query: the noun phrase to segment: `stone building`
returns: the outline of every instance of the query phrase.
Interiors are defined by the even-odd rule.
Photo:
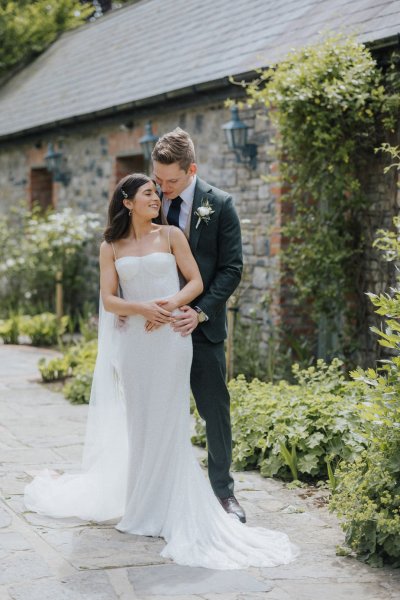
[[[73,206],[78,210],[98,211],[105,215],[110,193],[118,179],[128,172],[148,169],[139,141],[149,119],[157,136],[179,125],[189,131],[195,142],[200,175],[215,185],[232,193],[242,222],[246,274],[238,294],[241,314],[246,316],[253,311],[260,324],[261,339],[267,344],[272,324],[284,320],[290,325],[291,311],[280,285],[279,256],[281,241],[279,230],[281,210],[279,189],[264,180],[274,167],[270,151],[273,143],[273,133],[266,115],[251,109],[240,110],[240,117],[249,127],[249,141],[257,145],[257,168],[238,162],[226,143],[221,126],[231,118],[224,100],[242,95],[242,88],[229,82],[230,75],[239,80],[253,78],[255,68],[274,64],[291,49],[316,41],[320,31],[356,32],[361,40],[383,49],[399,44],[400,6],[396,0],[292,0],[287,1],[257,0],[244,1],[220,0],[136,0],[94,22],[61,36],[45,53],[0,88],[0,211],[21,199],[55,207]],[[375,203],[369,228],[372,232],[376,225],[388,225],[397,205],[396,188],[374,172],[365,184]],[[63,156],[63,180],[57,182],[44,161],[50,145]],[[379,279],[376,258],[371,259],[371,278]]]

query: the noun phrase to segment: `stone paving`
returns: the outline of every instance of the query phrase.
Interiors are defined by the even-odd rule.
[[[25,511],[22,500],[24,486],[37,471],[46,466],[56,469],[70,469],[79,466],[87,407],[70,405],[61,394],[39,383],[37,361],[42,356],[51,356],[54,352],[23,346],[0,346],[0,600],[233,600],[391,600],[400,599],[400,571],[370,568],[349,557],[336,557],[335,546],[343,542],[343,536],[337,522],[324,505],[324,491],[290,490],[283,483],[262,478],[255,472],[235,473],[237,495],[247,512],[249,525],[260,525],[285,531],[300,548],[301,554],[294,563],[282,567],[222,572],[199,568],[182,567],[160,557],[163,541],[159,539],[122,534],[116,531],[111,522],[99,525],[74,519],[54,520]]]

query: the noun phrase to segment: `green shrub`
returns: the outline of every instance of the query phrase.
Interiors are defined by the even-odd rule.
[[[56,345],[68,327],[69,317],[65,316],[58,320],[55,314],[45,312],[34,316],[24,315],[13,315],[8,319],[0,320],[0,336],[5,344],[18,344],[20,334],[27,335],[34,346],[47,346]]]
[[[270,364],[268,360],[268,354],[260,348],[260,323],[253,318],[244,320],[238,312],[236,319],[234,330],[234,375],[244,374],[247,379],[256,378],[262,380],[272,379],[273,375],[273,369],[269,369]]]
[[[61,272],[62,276],[64,313],[76,318],[89,304],[94,305],[98,296],[98,250],[100,221],[98,215],[90,213],[80,214],[69,208],[57,212],[51,211],[44,214],[36,206],[32,211],[26,205],[21,205],[0,216],[0,316],[7,318],[10,312],[18,312],[26,314],[55,311],[55,282]]]
[[[79,332],[85,342],[88,342],[93,340],[97,341],[98,335],[98,316],[92,312],[90,305],[86,304],[84,307],[84,316],[78,316],[78,322]]]
[[[389,357],[380,361],[380,365],[375,369],[357,369],[351,375],[361,388],[362,398],[359,408],[368,432],[368,444],[366,450],[354,461],[348,461],[341,464],[336,474],[337,485],[330,506],[343,520],[342,526],[346,534],[347,542],[361,560],[375,566],[389,563],[395,566],[400,566],[400,365],[400,289],[398,285],[390,294],[368,294],[378,314],[386,317],[382,330],[375,327],[371,329],[379,336],[379,343],[390,352]],[[398,233],[380,231],[375,246],[383,250],[387,261],[400,260],[400,243],[398,235],[400,228],[400,220],[395,218],[394,223]]]
[[[68,352],[70,363],[72,367],[72,373],[73,377],[71,381],[66,384],[63,390],[64,395],[71,403],[76,404],[89,403],[91,387],[97,354],[97,340],[90,340],[92,341],[82,343],[77,347],[71,347]]]
[[[30,337],[32,345],[37,346],[49,346],[56,345],[59,341],[61,337],[65,332],[67,328],[69,320],[69,316],[63,316],[59,321],[55,314],[46,312],[33,316],[21,316],[19,320],[20,328],[20,332]]]
[[[74,374],[77,367],[84,366],[93,371],[95,365],[97,353],[97,338],[89,341],[84,341],[78,344],[70,346],[67,350],[66,353]]]
[[[295,365],[292,372],[298,384],[292,385],[283,380],[275,384],[262,382],[256,379],[249,383],[242,375],[230,382],[232,428],[233,438],[233,465],[236,470],[259,468],[262,475],[298,479],[329,479],[334,486],[333,472],[337,463],[343,459],[353,460],[364,447],[363,426],[357,407],[360,397],[360,384],[346,381],[341,372],[342,363],[336,359],[329,366],[320,359],[316,366],[301,370]],[[205,433],[203,423],[197,415],[195,443],[205,444]]]
[[[281,333],[278,329],[270,331],[268,346],[264,347],[261,344],[260,329],[263,323],[256,319],[253,314],[244,319],[238,311],[234,329],[234,370],[233,377],[242,374],[249,380],[255,378],[264,381],[275,381],[285,376],[290,369],[290,351],[288,348],[282,349],[280,337]]]
[[[80,404],[89,403],[90,398],[90,394],[93,376],[93,371],[87,370],[82,370],[75,375],[73,379],[64,386],[63,392],[66,398],[73,404]]]
[[[330,509],[336,511],[339,517],[345,519],[342,525],[346,535],[346,543],[356,552],[359,559],[373,566],[382,566],[385,562],[400,567],[400,459],[399,455],[400,435],[398,428],[392,429],[377,427],[375,431],[375,439],[364,452],[353,461],[340,464],[336,472],[337,487],[330,503]]]
[[[279,177],[284,191],[282,199],[290,202],[293,208],[282,222],[282,235],[288,239],[282,257],[282,267],[289,272],[291,281],[291,297],[301,305],[307,305],[310,318],[319,324],[321,341],[324,337],[325,352],[331,355],[335,351],[333,340],[337,337],[341,354],[348,355],[354,351],[355,334],[363,324],[364,290],[355,285],[361,280],[362,258],[364,250],[364,239],[360,232],[369,199],[363,191],[363,175],[367,159],[371,157],[382,127],[382,120],[396,132],[398,109],[391,109],[390,84],[383,76],[369,50],[354,37],[334,35],[322,37],[319,43],[293,50],[277,65],[258,73],[258,77],[249,84],[244,83],[248,92],[248,103],[268,108],[268,115],[278,132],[276,154],[279,161]],[[357,299],[349,307],[349,297]],[[345,316],[346,330],[342,327]]]
[[[73,373],[72,372],[70,361],[67,355],[63,355],[65,356],[55,358],[48,360],[44,358],[40,358],[38,365],[41,375],[43,382],[49,382],[64,379]]]
[[[54,381],[71,377],[64,387],[63,392],[66,398],[75,404],[88,403],[90,398],[90,391],[97,353],[97,339],[72,345],[65,350],[63,356],[48,360],[42,358],[39,362],[39,369],[44,382]]]
[[[4,344],[18,344],[19,340],[19,317],[16,315],[12,315],[9,319],[1,320],[0,323],[0,336],[2,339]]]

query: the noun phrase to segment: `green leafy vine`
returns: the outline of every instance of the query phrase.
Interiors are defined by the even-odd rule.
[[[395,94],[388,95],[384,85],[385,80],[369,50],[355,39],[335,35],[316,45],[291,52],[277,67],[260,71],[258,79],[246,85],[249,105],[265,106],[278,133],[276,143],[279,160],[279,179],[286,184],[281,200],[289,202],[282,225],[282,233],[286,241],[283,257],[284,264],[294,283],[296,302],[310,304],[310,316],[317,323],[326,318],[332,327],[342,331],[348,326],[348,339],[354,338],[354,329],[360,325],[354,317],[354,307],[359,306],[364,290],[360,290],[358,284],[364,246],[361,223],[367,200],[362,189],[360,174],[378,141],[382,123],[388,129],[394,126],[393,110]],[[346,319],[346,311],[350,305],[353,312],[352,319]]]

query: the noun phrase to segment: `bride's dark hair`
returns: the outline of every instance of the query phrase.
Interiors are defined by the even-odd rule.
[[[118,183],[115,189],[109,205],[107,226],[104,232],[104,239],[109,243],[125,237],[129,234],[131,220],[129,214],[129,209],[123,203],[124,199],[133,200],[139,188],[153,179],[144,174],[140,173],[133,173],[122,178]]]

